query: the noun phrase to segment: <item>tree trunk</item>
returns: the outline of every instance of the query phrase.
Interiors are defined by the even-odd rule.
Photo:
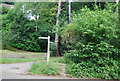
[[[116,4],[120,3],[119,2],[119,0],[116,0]],[[116,11],[118,12],[119,8],[117,6]],[[118,14],[118,15],[119,15],[120,14]]]
[[[36,29],[36,33],[38,29],[38,24],[36,19],[35,23],[36,21],[36,27],[35,25]]]
[[[71,1],[69,0],[67,0],[68,4],[68,24],[70,24],[71,20]]]
[[[36,31],[37,33],[38,29],[38,24],[39,16],[39,12],[37,12],[35,19]]]
[[[57,25],[56,29],[57,33],[55,33],[55,39],[56,51],[56,56],[59,56],[58,46],[59,40],[58,29],[59,21],[59,17],[61,9],[61,0],[59,0],[58,5],[58,10],[56,18],[56,27]]]
[[[68,8],[67,6],[68,18],[68,24],[72,23],[71,22],[71,1],[69,0],[67,0],[67,4]],[[71,45],[70,42],[70,35],[68,30],[68,36],[67,41],[68,41],[67,45]],[[68,50],[70,50],[69,47]]]

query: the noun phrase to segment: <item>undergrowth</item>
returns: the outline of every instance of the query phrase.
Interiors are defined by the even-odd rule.
[[[33,64],[31,69],[29,71],[30,74],[38,74],[51,75],[59,75],[59,68],[60,70],[59,66],[60,68],[59,64],[53,63],[55,62],[50,61],[50,63],[48,65],[46,61],[42,61],[42,62],[35,63]]]

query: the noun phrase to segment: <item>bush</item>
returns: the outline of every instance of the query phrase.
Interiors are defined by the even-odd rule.
[[[56,48],[55,44],[50,44],[50,56],[56,56]]]
[[[66,71],[70,76],[85,77],[103,78],[106,79],[120,79],[119,72],[120,74],[119,65],[119,61],[118,61],[120,57],[119,43],[119,38],[118,29],[119,29],[117,25],[118,20],[117,19],[116,12],[115,12],[110,9],[109,10],[105,8],[106,9],[101,10],[96,5],[94,10],[90,10],[90,9],[86,7],[82,9],[81,9],[79,14],[74,14],[72,23],[67,25],[63,29],[61,32],[62,40],[62,42],[61,42],[68,50],[64,55],[66,62],[68,66]],[[110,5],[113,6],[115,5]],[[107,7],[108,9],[108,6]]]
[[[119,74],[120,70],[119,71],[120,66],[119,68],[119,63],[117,59],[119,59],[120,56],[119,55],[120,51],[116,48],[110,45],[103,42],[101,42],[101,43],[94,46],[95,45],[89,45],[91,44],[87,45],[79,44],[79,48],[80,47],[82,48],[78,50],[71,50],[65,54],[65,57],[68,64],[66,74],[67,72],[70,76],[85,77],[89,77],[109,79],[120,79],[119,76],[120,78]],[[72,62],[72,66],[71,64]]]
[[[34,40],[34,42],[29,40],[30,39],[24,39],[20,41],[19,41],[16,43],[12,43],[11,45],[16,48],[23,50],[36,52],[41,51],[41,49],[37,42]]]
[[[97,44],[98,44],[102,41],[103,41],[109,44],[113,45],[118,48],[120,47],[119,44],[120,43],[119,40],[119,36],[118,32],[120,32],[119,29],[117,22],[118,22],[117,13],[113,12],[109,10],[101,10],[98,8],[95,10],[94,11],[89,9],[90,8],[85,8],[81,9],[79,14],[72,14],[74,15],[72,20],[71,24],[65,25],[67,26],[63,28],[63,31],[61,31],[62,42],[61,43],[67,48],[68,45],[65,44],[68,44],[74,47],[69,47],[72,49],[74,49],[75,45],[78,42],[82,42],[80,43],[86,44],[90,42]]]
[[[6,45],[5,49],[12,51],[17,51],[17,49],[9,45]]]
[[[74,64],[76,63],[71,64],[67,64],[66,71],[67,74],[68,72],[68,76],[83,77],[96,78],[111,79],[120,79],[119,76],[120,78],[119,74],[120,70],[119,69],[118,64],[119,63],[115,62],[113,67],[112,65],[111,67],[107,65],[104,66],[106,67],[99,67],[93,63],[89,64],[91,63],[82,62],[80,63]]]
[[[66,53],[65,54],[64,56],[68,59],[70,59],[67,61],[71,61],[75,63],[80,63],[78,62],[84,61],[88,62],[91,61],[96,64],[97,64],[98,61],[102,61],[106,59],[108,59],[108,63],[110,58],[111,59],[116,60],[120,58],[119,53],[120,55],[120,53],[119,49],[115,48],[115,47],[104,42],[99,43],[101,44],[95,44],[97,45],[91,44],[85,45],[81,43],[79,43],[78,42],[77,47],[79,47],[79,49],[73,50],[71,50]]]

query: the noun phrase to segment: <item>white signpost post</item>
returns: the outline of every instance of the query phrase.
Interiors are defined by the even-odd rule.
[[[38,37],[38,39],[48,39],[48,43],[47,52],[47,65],[49,63],[50,55],[50,36],[46,37]]]

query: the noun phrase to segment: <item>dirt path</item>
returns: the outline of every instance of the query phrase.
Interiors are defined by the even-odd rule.
[[[64,77],[66,77],[67,76],[65,72],[65,64],[61,63],[58,63],[62,66],[60,66],[61,68],[60,75]]]
[[[52,76],[38,75],[28,75],[28,70],[31,68],[32,62],[25,62],[27,63],[22,63],[8,64],[0,64],[0,67],[2,67],[2,70],[0,70],[0,73],[2,73],[2,79],[70,79],[70,78],[62,76]]]

